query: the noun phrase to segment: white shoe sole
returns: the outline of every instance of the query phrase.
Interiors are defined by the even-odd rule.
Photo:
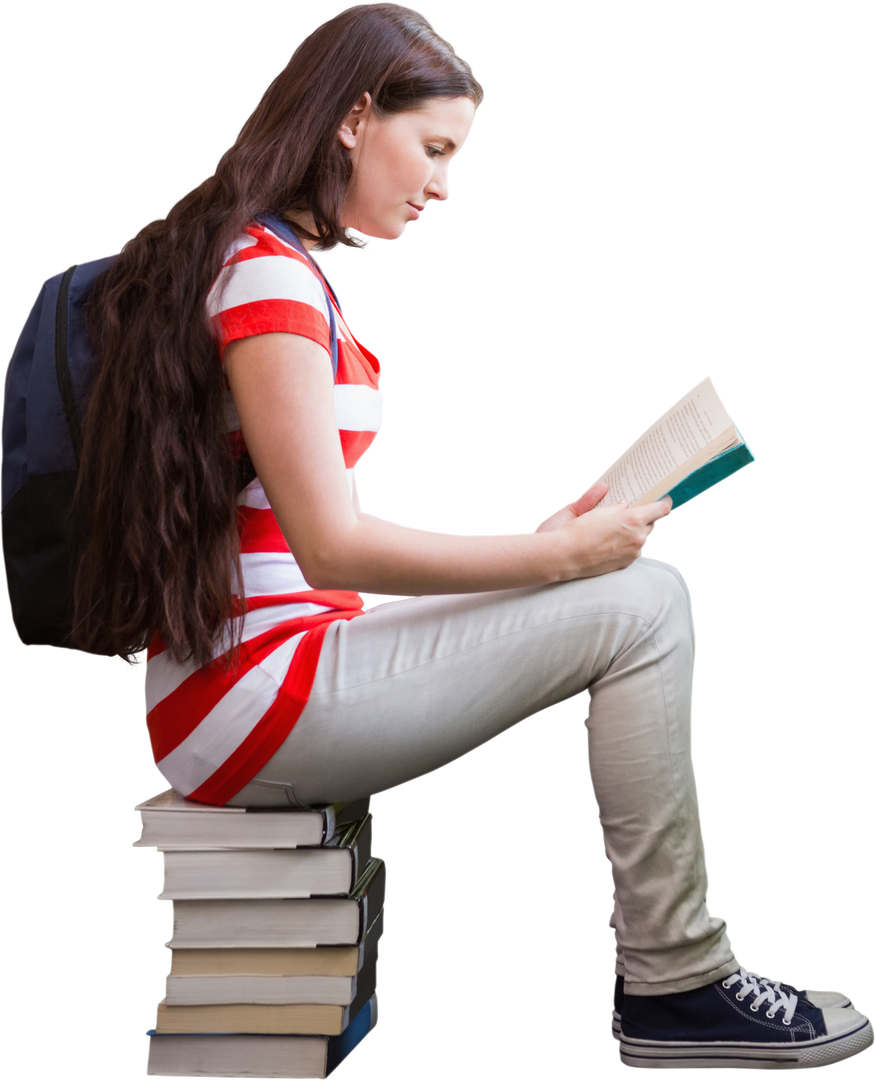
[[[826,1035],[804,1043],[724,1043],[662,1042],[634,1039],[620,1034],[620,1057],[623,1064],[633,1067],[648,1068],[804,1068],[827,1065],[862,1052],[874,1042],[872,1024],[867,1020],[855,1030],[832,1036]]]

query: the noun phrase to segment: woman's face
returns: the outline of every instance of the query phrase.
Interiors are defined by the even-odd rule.
[[[370,236],[391,239],[399,237],[409,221],[416,221],[430,199],[448,198],[448,165],[465,141],[474,118],[475,104],[467,97],[433,99],[417,109],[382,117],[374,114],[369,95],[364,95],[339,130],[338,138],[349,149],[355,171],[342,211],[342,224]]]

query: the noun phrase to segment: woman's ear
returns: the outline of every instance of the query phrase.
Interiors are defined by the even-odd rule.
[[[342,144],[348,149],[353,149],[360,140],[363,129],[372,110],[372,99],[369,93],[365,92],[345,118],[338,130],[337,135]]]

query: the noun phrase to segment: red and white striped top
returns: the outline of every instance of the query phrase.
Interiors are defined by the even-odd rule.
[[[256,478],[239,496],[239,521],[245,605],[240,662],[229,668],[224,661],[230,634],[214,650],[214,661],[201,668],[173,661],[158,638],[150,645],[146,677],[147,719],[156,764],[174,788],[187,797],[223,805],[261,769],[289,734],[308,699],[325,630],[331,621],[359,616],[363,604],[357,592],[311,590],[283,536],[260,483]],[[207,302],[222,354],[229,341],[275,331],[301,335],[322,344],[330,364],[330,329],[326,296],[317,272],[309,261],[266,227],[253,224],[232,248]],[[380,427],[382,397],[378,388],[379,362],[353,338],[335,306],[338,349],[335,401],[338,431],[351,490],[354,466]],[[245,451],[238,418],[228,393],[228,431],[238,453]]]

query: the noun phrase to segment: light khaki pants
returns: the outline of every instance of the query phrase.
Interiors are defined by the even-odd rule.
[[[642,558],[625,571],[549,586],[498,592],[417,598],[380,605],[357,619],[332,623],[327,632],[309,702],[287,740],[257,776],[230,803],[236,805],[318,804],[349,800],[398,785],[450,762],[539,710],[588,689],[591,701],[588,720],[590,768],[616,889],[614,919],[618,943],[618,972],[625,975],[627,993],[651,996],[697,988],[737,970],[722,921],[711,917],[705,905],[706,878],[690,749],[690,703],[694,642],[688,591],[677,570]]]

